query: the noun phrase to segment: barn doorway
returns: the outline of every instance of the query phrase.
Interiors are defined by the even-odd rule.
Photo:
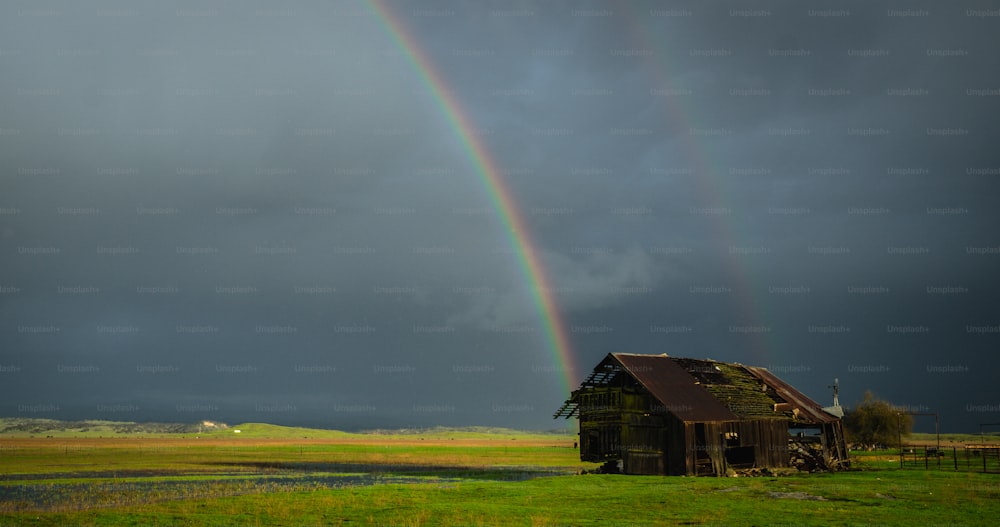
[[[706,439],[705,423],[695,423],[694,428],[694,448],[695,470],[695,475],[715,475],[715,470],[713,462],[709,452],[709,446]]]

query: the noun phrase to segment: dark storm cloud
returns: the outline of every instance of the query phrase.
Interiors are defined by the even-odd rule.
[[[513,236],[437,101],[365,3],[264,3],[183,6],[57,3],[6,6],[0,34],[0,186],[0,301],[4,412],[16,415],[181,420],[259,420],[347,427],[485,423],[542,428],[563,397],[560,374],[510,240]],[[870,389],[901,404],[941,413],[948,428],[974,430],[1000,396],[995,385],[997,216],[992,201],[998,189],[995,13],[980,4],[828,5],[662,3],[622,5],[528,2],[486,6],[446,3],[387,3],[431,61],[499,168],[546,268],[579,364],[586,369],[611,350],[686,355],[766,365],[821,402],[833,377],[840,377],[846,403]]]

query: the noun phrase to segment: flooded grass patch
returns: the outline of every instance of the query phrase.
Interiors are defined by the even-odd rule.
[[[129,470],[74,473],[14,474],[4,475],[0,481],[0,512],[60,512],[135,506],[168,501],[239,496],[258,494],[326,490],[352,487],[380,485],[442,483],[457,483],[465,481],[522,481],[535,478],[572,473],[572,469],[555,469],[551,467],[483,467],[378,463],[273,462],[205,462],[206,468],[192,473],[181,470]]]

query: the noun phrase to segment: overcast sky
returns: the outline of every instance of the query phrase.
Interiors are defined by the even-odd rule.
[[[6,416],[178,421],[263,421],[340,428],[465,425],[553,428],[552,414],[566,397],[564,365],[556,362],[503,219],[441,106],[371,5],[351,2],[31,2],[3,2],[0,23],[0,412]],[[979,423],[1000,421],[1000,288],[999,11],[987,2],[733,3],[714,2],[594,3],[392,2],[385,4],[441,74],[442,81],[499,167],[547,273],[582,376],[608,352],[663,353],[765,366],[825,405],[837,377],[844,405],[854,404],[866,390],[915,411],[940,413],[944,430],[977,432]]]

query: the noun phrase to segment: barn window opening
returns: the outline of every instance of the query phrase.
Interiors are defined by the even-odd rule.
[[[796,438],[800,441],[813,442],[819,442],[823,433],[822,429],[818,427],[789,427],[789,434],[792,438]]]
[[[726,464],[734,468],[746,468],[753,467],[755,463],[754,447],[750,446],[745,446],[743,447],[737,447],[727,448],[725,452]]]

